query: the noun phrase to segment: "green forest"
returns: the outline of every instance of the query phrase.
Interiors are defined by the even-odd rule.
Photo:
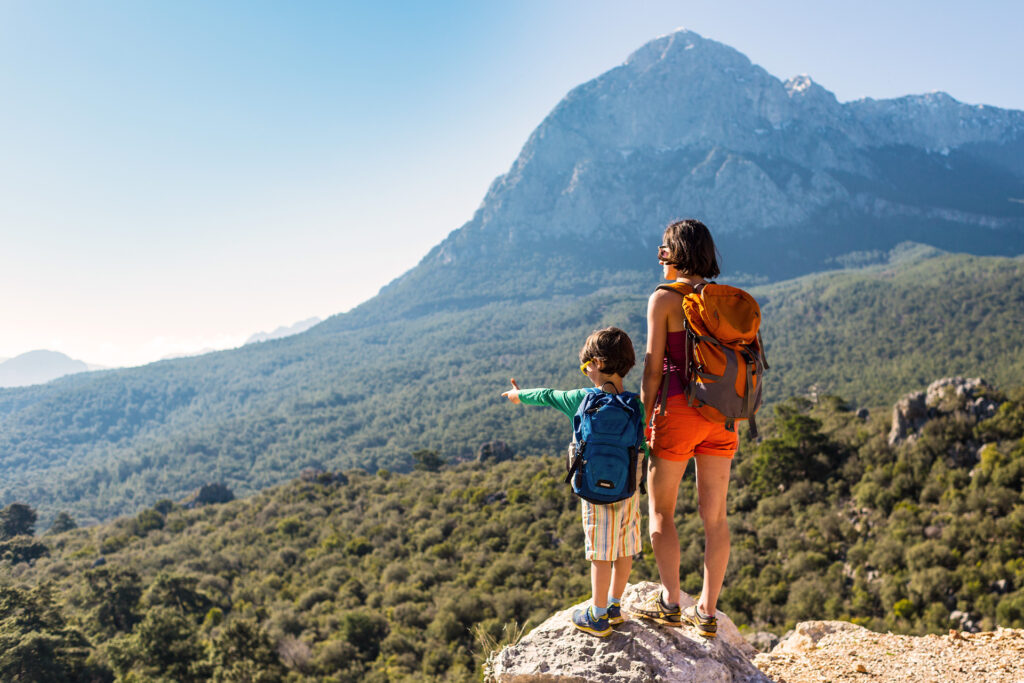
[[[409,471],[414,463],[410,454],[420,448],[435,450],[448,460],[472,460],[482,445],[502,440],[520,455],[543,455],[561,448],[562,436],[558,417],[505,410],[498,396],[513,375],[525,386],[580,387],[584,380],[575,368],[578,348],[590,330],[613,323],[629,331],[642,357],[646,297],[656,280],[628,276],[612,287],[589,288],[578,296],[526,294],[517,289],[494,288],[460,307],[434,310],[422,299],[391,318],[377,299],[295,337],[202,356],[129,369],[72,376],[47,385],[0,391],[0,506],[20,500],[33,506],[46,526],[64,509],[84,524],[136,513],[163,498],[181,500],[204,484],[223,481],[240,497],[295,478],[303,468]],[[765,387],[770,405],[792,396],[839,394],[856,406],[886,407],[904,392],[949,374],[981,374],[1000,387],[1018,383],[1024,371],[1024,259],[946,254],[921,246],[851,257],[850,262],[874,262],[872,266],[828,272],[752,289],[764,308],[764,335],[772,368]],[[626,387],[636,389],[640,372],[632,373]]]
[[[0,514],[0,679],[63,681],[375,681],[478,680],[488,650],[590,594],[577,502],[562,481],[563,459],[555,453],[494,464],[454,463],[426,448],[411,456],[414,472],[316,471],[247,498],[191,508],[164,499],[134,515],[81,529],[63,514],[45,534],[30,535],[37,521],[30,505],[7,505]],[[1024,625],[1024,386],[986,392],[999,408],[989,419],[972,419],[963,398],[949,391],[914,438],[889,445],[890,410],[865,411],[832,394],[778,401],[758,444],[744,438],[734,464],[729,507],[733,549],[720,606],[744,630],[785,631],[803,619],[846,619],[875,630],[909,634],[938,633],[961,625],[950,614],[958,609],[980,630]],[[684,590],[698,592],[703,540],[690,470],[677,506]],[[655,579],[657,570],[647,546],[631,580]],[[512,409],[539,423],[549,411]],[[557,426],[557,441],[569,439],[564,417]]]

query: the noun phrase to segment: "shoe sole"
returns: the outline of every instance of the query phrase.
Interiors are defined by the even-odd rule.
[[[674,621],[657,616],[634,611],[632,614],[637,617],[653,621],[659,624],[674,627],[681,627],[682,623],[679,621]]]
[[[717,631],[707,631],[697,622],[692,621],[687,617],[682,618],[684,624],[695,629],[699,635],[705,638],[713,638],[717,637]]]
[[[603,631],[599,631],[591,628],[578,625],[574,623],[575,628],[586,633],[599,637],[606,637],[612,634],[613,630],[609,628]]]
[[[617,625],[621,624],[625,622],[625,618],[623,617],[619,617],[614,619],[609,619],[609,624],[612,625]]]

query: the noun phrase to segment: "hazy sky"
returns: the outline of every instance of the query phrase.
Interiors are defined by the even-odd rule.
[[[843,100],[943,90],[963,101],[1024,109],[1024,2],[773,2],[699,1],[334,2],[0,0],[0,358],[44,347],[99,365],[141,364],[174,353],[238,345],[253,332],[347,310],[417,263],[430,247],[471,217],[493,178],[508,169],[528,135],[569,89],[615,66],[646,41],[682,26],[731,45],[781,79],[805,72]]]

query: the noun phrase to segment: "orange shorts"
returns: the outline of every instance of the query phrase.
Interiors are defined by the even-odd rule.
[[[653,428],[650,441],[651,451],[654,456],[667,460],[678,462],[686,462],[695,455],[711,455],[732,458],[738,446],[739,438],[737,432],[727,430],[723,424],[712,422],[703,417],[696,408],[689,406],[684,395],[668,396],[664,415],[656,408]]]

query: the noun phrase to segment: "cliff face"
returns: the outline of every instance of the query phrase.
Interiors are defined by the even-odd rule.
[[[782,82],[734,49],[685,30],[650,41],[615,68],[570,91],[531,135],[508,172],[494,181],[473,218],[431,251],[418,267],[393,284],[409,296],[419,291],[447,297],[469,284],[477,288],[494,267],[514,263],[522,275],[554,267],[575,275],[590,265],[573,247],[583,239],[610,248],[619,271],[649,267],[663,227],[672,219],[694,216],[706,221],[720,239],[727,272],[774,278],[788,277],[820,269],[832,259],[854,251],[888,248],[909,239],[960,252],[1018,254],[1024,247],[1024,112],[964,104],[942,93],[840,103],[831,92],[804,75]]]

